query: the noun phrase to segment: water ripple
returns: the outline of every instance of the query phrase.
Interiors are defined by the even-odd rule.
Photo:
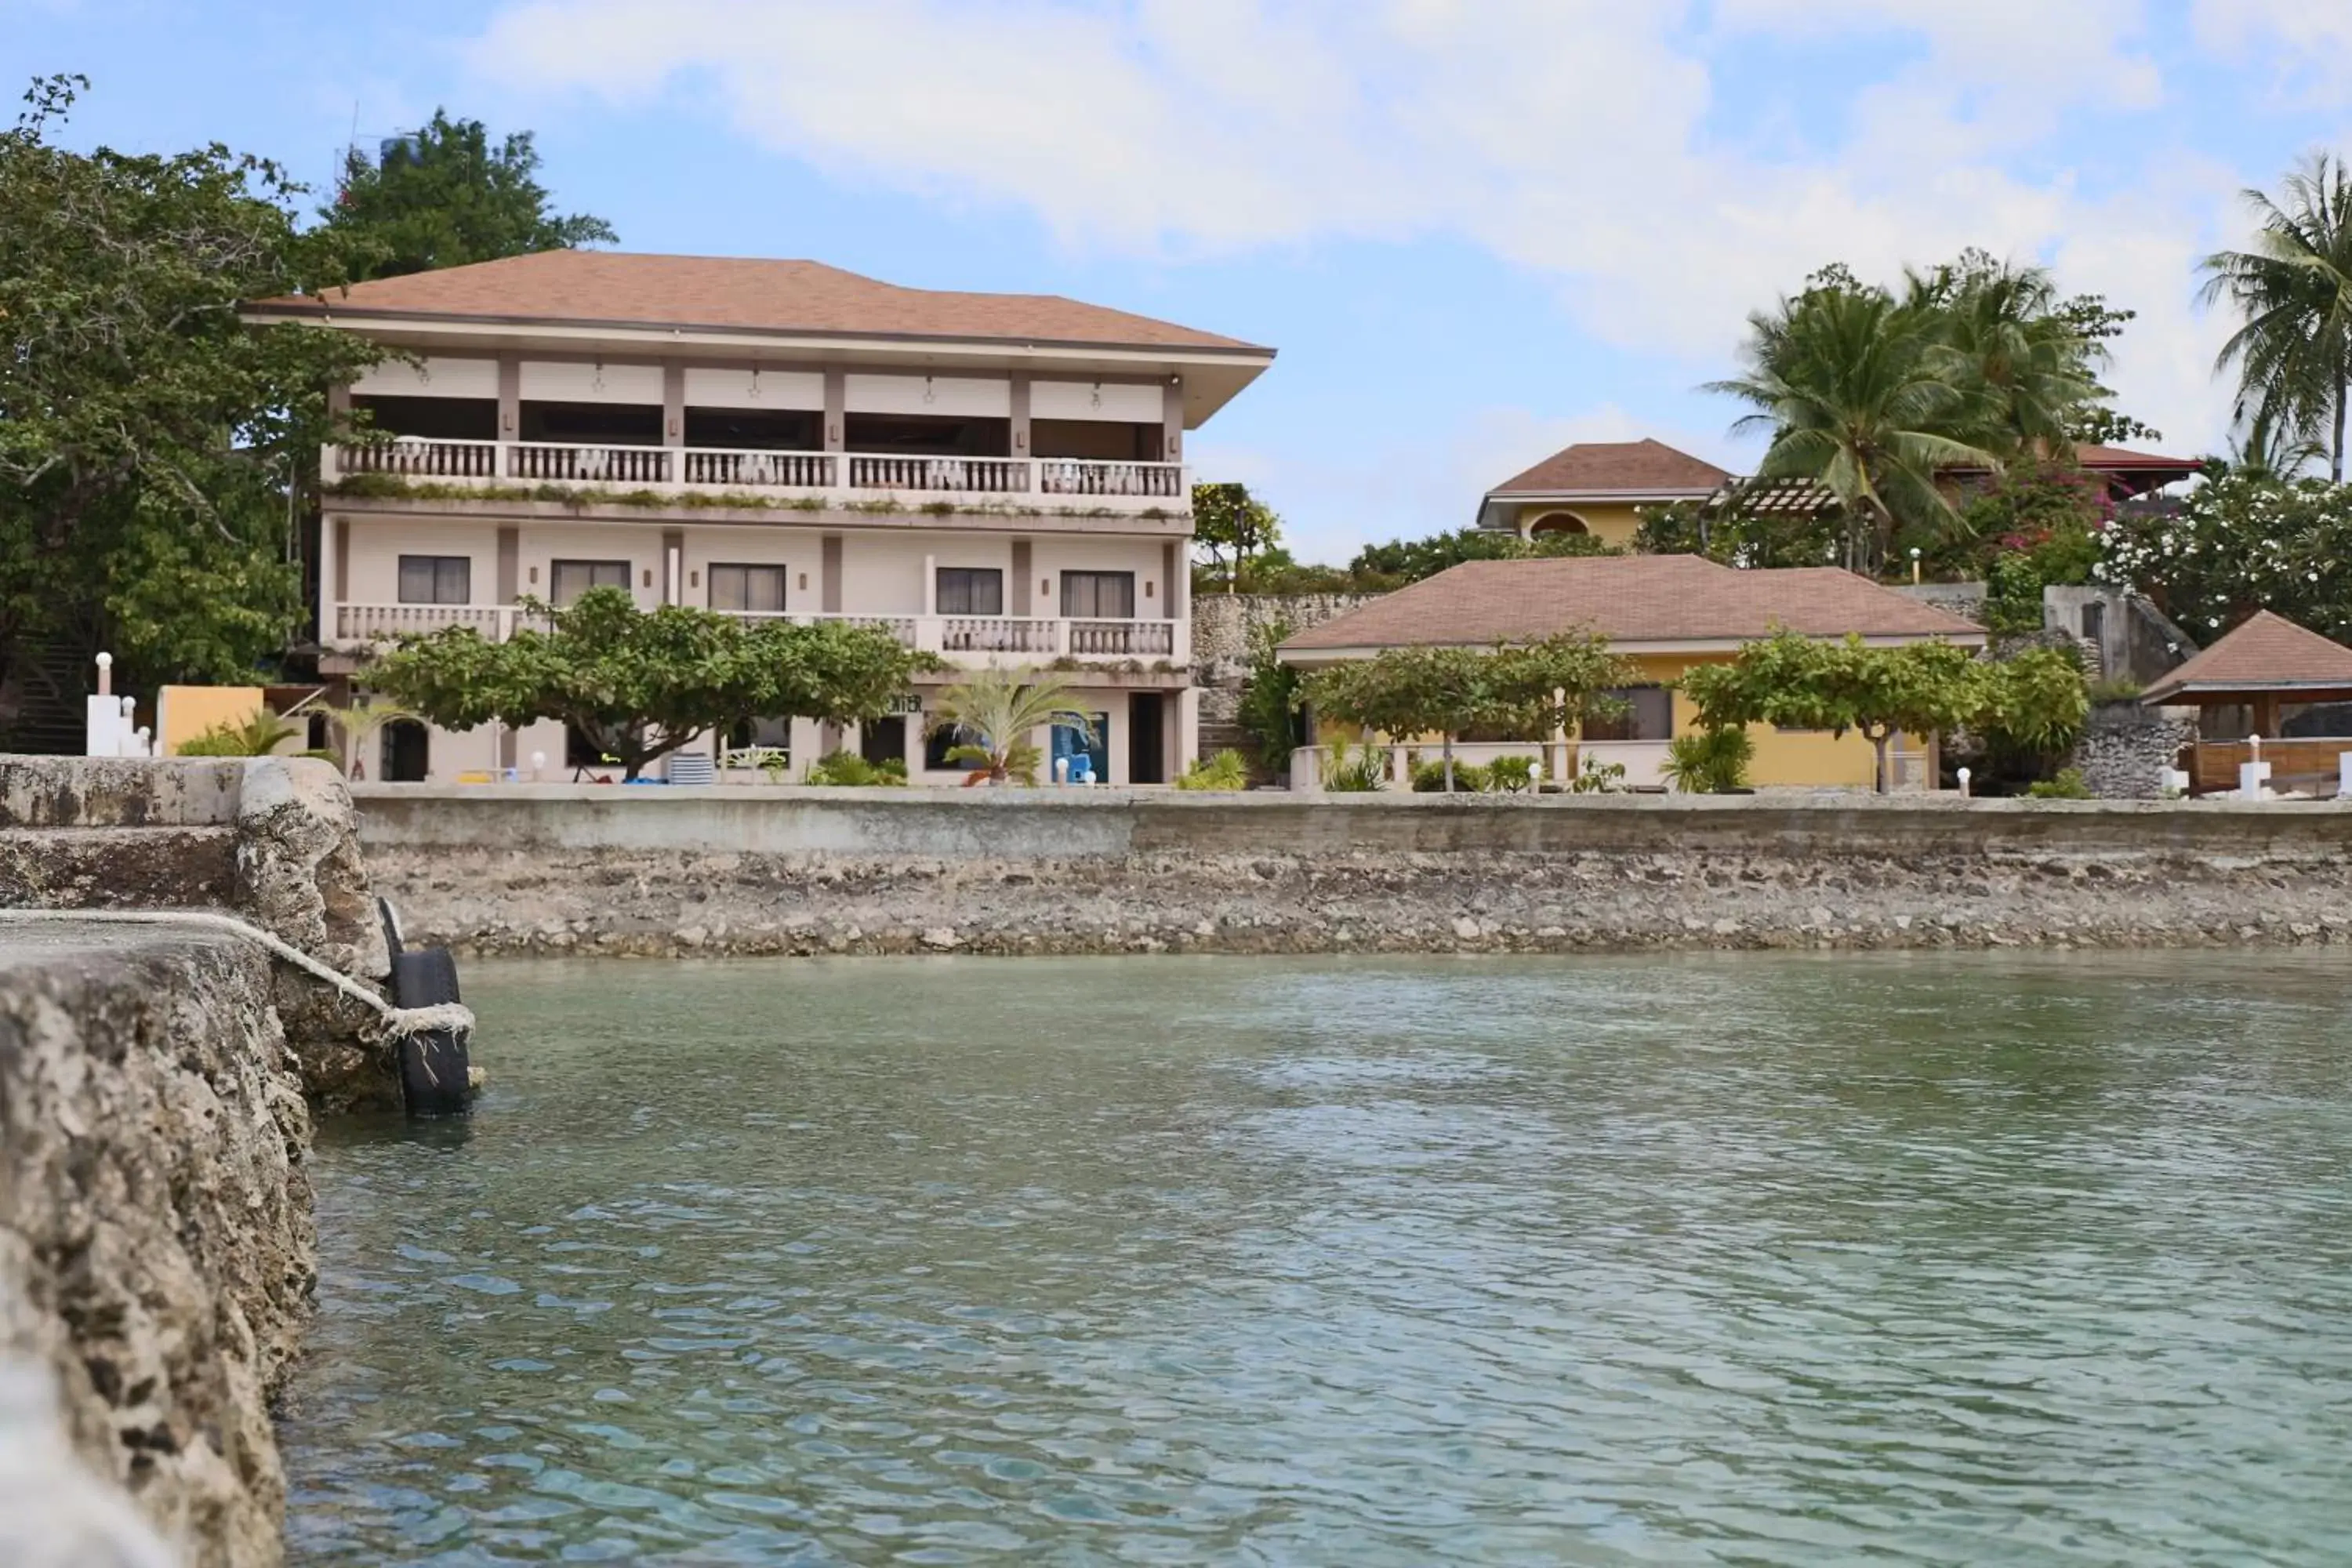
[[[2236,954],[2019,961],[1973,955],[1556,962],[972,962],[487,967],[467,978],[498,1077],[468,1125],[331,1127],[316,1156],[325,1248],[320,1319],[286,1419],[294,1561],[370,1564],[963,1563],[2338,1563],[2352,1534],[2352,1035],[2333,967]]]

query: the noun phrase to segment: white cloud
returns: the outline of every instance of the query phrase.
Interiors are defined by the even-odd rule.
[[[2310,102],[2341,104],[2352,91],[2352,6],[2342,0],[2196,0],[2191,19],[2198,42],[2234,60],[2250,61],[2269,68],[2273,89],[2283,96]]]
[[[2143,310],[2123,363],[2127,398],[2207,437],[2211,330],[2186,308],[2198,238],[2217,212],[2215,194],[2175,171],[2124,201],[2085,197],[2066,175],[2021,176],[2010,157],[2067,113],[2145,110],[2164,87],[2140,46],[2144,0],[1717,0],[1704,9],[1678,0],[1143,0],[1099,10],[1055,0],[868,0],[843,5],[725,0],[526,0],[499,13],[473,49],[477,67],[509,83],[642,102],[688,90],[762,144],[845,181],[1030,212],[1069,247],[1152,257],[1224,255],[1335,238],[1457,237],[1559,281],[1564,306],[1592,336],[1707,372],[1737,342],[1745,314],[1832,257],[1877,276],[1972,245],[2057,262],[2067,288],[2102,289]],[[1791,155],[1717,123],[1713,58],[1761,36],[1803,38],[1857,33],[1916,44],[1918,54],[1851,92],[1846,141],[1817,153]],[[2200,0],[2200,26],[2250,20],[2326,27],[2320,7]]]

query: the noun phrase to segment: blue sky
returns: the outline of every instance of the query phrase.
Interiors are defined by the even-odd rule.
[[[152,151],[219,139],[326,182],[343,142],[410,126],[436,107],[537,132],[560,203],[611,219],[627,249],[815,258],[909,285],[1060,292],[1277,345],[1277,365],[1192,442],[1201,477],[1247,479],[1283,512],[1302,556],[1341,560],[1360,543],[1466,523],[1481,489],[1570,439],[1654,436],[1734,466],[1752,455],[1725,433],[1737,410],[1696,388],[1727,371],[1745,315],[1832,258],[1880,277],[1973,244],[2055,267],[2063,284],[2139,310],[2112,374],[2127,407],[2189,452],[2220,445],[2228,399],[2209,371],[2225,325],[2193,309],[2196,258],[2244,235],[2239,187],[2271,184],[2304,151],[2352,148],[2352,0],[410,0],[395,7],[111,0],[0,0],[0,64],[14,77],[75,69],[94,81],[68,136]]]

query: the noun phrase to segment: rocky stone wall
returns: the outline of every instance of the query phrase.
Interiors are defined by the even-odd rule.
[[[1293,632],[1302,631],[1376,599],[1381,595],[1337,594],[1290,595],[1202,594],[1193,596],[1192,610],[1192,679],[1200,693],[1200,721],[1204,731],[1229,731],[1234,725],[1253,639],[1262,628],[1286,620]],[[1214,749],[1204,737],[1203,752]]]
[[[233,939],[94,927],[0,930],[0,1381],[22,1392],[27,1366],[58,1390],[53,1417],[38,1397],[0,1399],[0,1450],[14,1479],[49,1474],[55,1481],[0,1504],[0,1563],[123,1563],[152,1561],[115,1500],[126,1495],[181,1562],[206,1568],[249,1568],[278,1563],[285,1487],[268,1404],[295,1350],[316,1272],[306,1160],[310,1124],[298,1068],[273,1009],[268,961]],[[78,1465],[121,1492],[88,1485]]]
[[[2136,700],[2099,703],[2092,709],[2068,764],[2080,770],[2093,796],[2108,799],[2153,799],[2160,796],[2164,771],[2174,766],[2179,748],[2195,738],[2195,721],[2165,710],[2142,708]]]
[[[479,793],[479,805],[436,802],[394,820],[380,793],[361,801],[372,869],[425,938],[479,952],[1279,952],[2055,944],[2129,945],[2352,941],[2352,813],[2337,806],[1626,797],[1508,802],[1430,796],[1307,804],[1277,798],[1104,802],[772,802],[782,821],[764,829],[748,803],[698,843],[683,830],[696,802],[588,804],[537,832],[516,811],[532,804]],[[453,832],[473,810],[479,832]]]

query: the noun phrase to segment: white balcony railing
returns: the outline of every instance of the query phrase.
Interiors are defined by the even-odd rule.
[[[940,654],[953,664],[1038,665],[1056,660],[1190,662],[1189,624],[1170,621],[997,616],[788,612],[730,612],[746,621],[785,620],[799,624],[835,622],[885,630],[905,647]],[[469,626],[491,641],[502,641],[541,618],[521,606],[347,602],[335,604],[331,644],[350,650],[388,642],[402,635],[428,634],[449,626]]]
[[[541,483],[681,492],[735,491],[855,503],[896,500],[909,504],[965,500],[1119,510],[1182,510],[1190,495],[1181,464],[1035,458],[940,457],[399,437],[377,446],[329,446],[322,456],[322,478],[329,484],[366,474],[434,482]]]

